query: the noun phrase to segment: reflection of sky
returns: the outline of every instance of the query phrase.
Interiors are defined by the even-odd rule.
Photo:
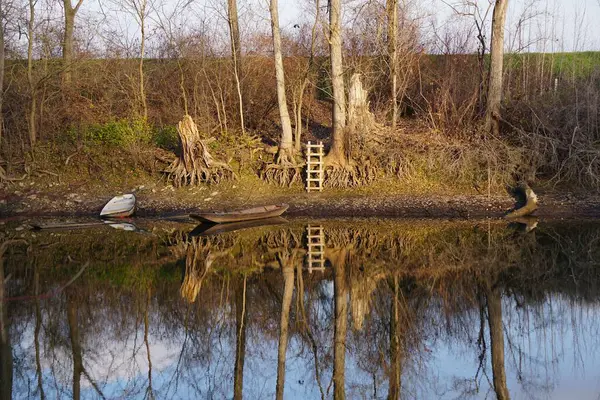
[[[600,361],[598,351],[600,312],[597,307],[577,304],[568,299],[555,296],[548,299],[541,305],[533,307],[517,308],[514,302],[506,299],[503,303],[503,319],[505,334],[505,362],[508,388],[512,399],[597,399],[600,392]],[[453,389],[453,384],[460,382],[474,389],[473,379],[478,367],[477,344],[467,345],[446,340],[431,345],[433,358],[428,366],[430,372],[438,383],[436,386],[438,394],[443,393],[443,398],[465,398],[464,394]],[[489,354],[489,337],[486,332],[488,351],[485,369],[490,381],[485,376],[479,380],[479,390],[470,397],[478,399],[495,398],[492,383],[491,362]],[[478,320],[474,320],[475,324],[471,328],[473,332],[479,332]]]
[[[556,295],[535,306],[517,306],[513,299],[504,299],[505,356],[508,388],[513,399],[596,399],[600,390],[599,328],[600,312],[597,306],[576,303],[569,299]],[[157,398],[179,399],[192,398],[231,398],[233,394],[233,372],[235,353],[233,338],[217,329],[207,337],[209,341],[198,348],[194,340],[181,332],[173,337],[165,338],[158,327],[151,325],[149,338],[154,392]],[[486,323],[486,342],[488,351],[484,368],[475,384],[478,361],[477,333],[479,329],[479,311],[470,310],[461,331],[468,332],[471,339],[449,336],[445,332],[437,339],[433,336],[424,340],[420,348],[425,354],[413,354],[403,367],[403,398],[458,398],[491,399],[495,397],[491,384],[490,346]],[[148,366],[143,327],[142,323],[129,334],[102,332],[103,338],[87,338],[91,341],[84,345],[84,365],[91,378],[95,380],[107,398],[145,398],[148,384]],[[261,331],[249,321],[244,379],[244,396],[249,399],[274,397],[276,384],[278,326],[270,327],[272,332]],[[287,354],[285,399],[307,399],[320,398],[320,391],[314,379],[314,361],[311,349],[296,336],[291,336]],[[67,398],[71,396],[72,365],[69,345],[41,353],[46,395]],[[372,399],[376,380],[378,399],[387,397],[387,385],[380,369],[376,377],[360,368],[359,355],[354,353],[361,350],[360,333],[358,343],[352,343],[346,357],[346,387],[349,398],[363,397]],[[328,398],[332,397],[333,388],[329,386],[332,374],[332,360],[324,361],[323,352],[332,355],[331,344],[319,341],[320,349],[321,382]],[[33,324],[28,324],[19,346],[28,350],[30,360],[34,359]],[[83,398],[98,398],[86,377],[81,376]],[[30,368],[25,378],[35,387],[35,368]],[[329,285],[324,285],[327,301],[333,301]],[[333,330],[333,325],[320,322],[321,326]],[[321,337],[333,338],[333,332],[326,332]]]

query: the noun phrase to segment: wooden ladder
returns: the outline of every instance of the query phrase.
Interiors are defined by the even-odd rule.
[[[308,257],[308,270],[310,274],[314,270],[325,271],[325,239],[322,225],[313,226],[309,224],[306,229],[307,231]]]
[[[316,191],[322,192],[323,188],[323,181],[324,177],[323,166],[323,144],[320,140],[317,144],[312,144],[309,140],[306,150],[307,179],[306,188],[307,192]]]

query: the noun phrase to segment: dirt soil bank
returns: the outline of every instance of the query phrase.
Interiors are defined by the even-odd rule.
[[[507,194],[498,193],[489,197],[485,194],[469,193],[465,194],[448,192],[443,194],[407,193],[385,184],[363,189],[327,190],[321,193],[307,193],[300,187],[288,189],[275,188],[256,180],[245,180],[210,187],[204,186],[177,189],[159,182],[129,182],[123,185],[96,185],[87,183],[43,183],[32,181],[13,184],[0,189],[0,220],[37,216],[52,216],[97,215],[103,206],[112,196],[122,193],[134,192],[138,200],[138,215],[148,217],[177,215],[197,211],[220,211],[266,204],[287,203],[291,207],[286,215],[302,217],[370,217],[441,218],[463,218],[501,217],[514,206],[514,200]],[[563,218],[600,218],[600,194],[580,194],[537,191],[540,200],[537,215],[542,217]]]

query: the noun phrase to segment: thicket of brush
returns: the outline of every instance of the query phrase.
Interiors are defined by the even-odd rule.
[[[442,183],[451,182],[479,188],[498,187],[518,179],[555,184],[567,184],[590,188],[600,188],[600,53],[541,54],[510,54],[505,57],[503,130],[501,138],[483,134],[480,121],[485,103],[485,60],[473,55],[425,55],[414,52],[401,57],[401,118],[397,132],[384,127],[376,132],[362,132],[351,139],[353,156],[375,162],[385,174],[412,182]],[[139,62],[133,59],[81,59],[72,67],[73,81],[67,86],[62,80],[62,65],[57,59],[37,60],[34,70],[36,85],[38,145],[60,155],[62,168],[75,149],[122,148],[138,154],[141,149],[162,148],[174,156],[178,142],[175,126],[186,112],[191,115],[204,138],[215,137],[211,150],[223,159],[232,159],[256,174],[271,154],[261,151],[264,145],[275,145],[279,134],[274,68],[271,58],[260,56],[245,56],[243,62],[241,85],[245,107],[245,131],[241,130],[232,62],[228,58],[206,57],[183,59],[148,59],[145,63],[148,118],[144,121],[139,105],[136,75]],[[0,159],[5,170],[16,173],[28,165],[35,165],[35,152],[31,155],[28,134],[28,112],[32,98],[25,62],[8,61],[6,68],[8,86],[4,98],[4,126]],[[302,107],[302,140],[330,139],[330,85],[326,58],[317,58],[310,69],[308,57],[287,57],[285,63],[291,111],[298,106],[298,93],[307,70],[309,80]],[[348,59],[348,79],[354,71],[361,73],[370,92],[371,107],[381,125],[389,123],[389,81],[383,58],[350,55]]]

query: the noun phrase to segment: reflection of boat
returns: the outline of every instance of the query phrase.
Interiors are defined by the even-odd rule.
[[[103,222],[99,221],[92,222],[59,223],[47,224],[31,224],[33,230],[61,230],[84,229],[102,226],[107,226]]]
[[[286,203],[279,205],[273,205],[261,206],[243,210],[228,212],[216,212],[196,214],[191,214],[190,217],[203,222],[222,223],[226,223],[246,221],[277,217],[284,213],[289,207]]]
[[[208,236],[250,228],[256,227],[282,224],[287,223],[287,219],[280,217],[274,217],[265,219],[246,221],[229,223],[223,224],[205,223],[197,226],[188,236]]]
[[[117,222],[109,220],[103,221],[110,226],[110,227],[115,229],[127,231],[131,231],[133,232],[138,230],[138,229],[134,224],[127,222]]]
[[[131,194],[124,194],[126,195],[117,196],[113,198],[105,205],[100,214],[101,217],[109,218],[112,217],[127,217],[131,216],[135,212],[136,200],[135,195]]]

